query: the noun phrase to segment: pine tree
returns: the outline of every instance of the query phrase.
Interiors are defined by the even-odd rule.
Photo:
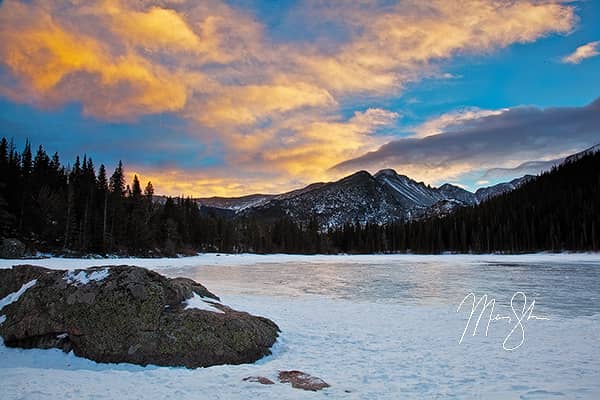
[[[107,233],[107,222],[108,206],[109,188],[106,174],[106,170],[104,164],[101,164],[99,168],[97,180],[98,194],[101,202],[102,212],[102,220],[101,227],[102,225],[101,240],[101,249],[104,253],[106,250],[108,240]]]
[[[126,234],[126,213],[124,201],[126,192],[125,180],[122,161],[119,161],[118,165],[111,177],[109,186],[110,194],[110,204],[109,206],[111,211],[110,220],[110,228],[109,232],[110,240],[110,246],[112,249],[116,245],[123,245],[125,240],[120,240],[125,238]]]

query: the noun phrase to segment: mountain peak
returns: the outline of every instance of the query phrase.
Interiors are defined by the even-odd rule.
[[[366,179],[372,179],[373,177],[370,173],[364,170],[360,170],[339,180],[338,182],[347,181],[347,180]]]
[[[375,175],[374,173],[374,177],[377,178],[381,176],[396,176],[398,175],[396,171],[393,169],[389,168],[387,169],[383,169],[379,170]]]

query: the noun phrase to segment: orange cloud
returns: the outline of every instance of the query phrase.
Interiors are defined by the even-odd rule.
[[[415,134],[411,137],[421,138],[442,133],[452,126],[461,124],[466,121],[473,120],[489,116],[498,115],[507,110],[508,109],[488,110],[476,108],[466,108],[461,110],[445,113],[437,117],[428,120],[413,129]]]
[[[201,108],[203,112],[196,118],[207,126],[216,127],[227,125],[245,125],[252,124],[263,118],[268,117],[274,113],[283,113],[305,107],[327,107],[335,105],[335,99],[324,89],[300,82],[295,83],[287,83],[260,85],[230,86],[222,88],[217,95],[209,99]]]
[[[81,101],[87,114],[110,119],[126,119],[136,115],[181,110],[186,100],[186,87],[164,67],[154,64],[134,53],[128,51],[115,55],[100,41],[95,38],[69,31],[61,26],[41,8],[34,8],[17,2],[6,2],[0,14],[0,53],[5,64],[20,81],[26,90],[20,94],[14,90],[10,92],[19,101],[29,102],[39,100],[43,103]]]
[[[389,139],[389,137],[371,135],[382,127],[392,125],[399,115],[383,109],[369,109],[364,112],[356,112],[354,116],[346,121],[320,121],[307,124],[302,120],[290,120],[285,122],[285,129],[294,133],[275,146],[272,145],[260,154],[260,159],[267,165],[274,165],[294,176],[303,178],[307,181],[332,179],[338,176],[330,174],[329,167],[334,164],[363,153],[368,150],[379,146]]]

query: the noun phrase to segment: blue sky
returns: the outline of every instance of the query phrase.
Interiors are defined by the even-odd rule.
[[[3,136],[14,137],[20,147],[28,137],[34,145],[43,144],[49,152],[58,151],[65,162],[85,153],[111,168],[122,159],[128,172],[154,182],[158,192],[202,196],[286,191],[315,181],[336,179],[356,169],[376,170],[385,166],[430,184],[456,183],[472,189],[534,171],[540,167],[514,168],[530,161],[549,161],[600,142],[597,119],[586,117],[597,109],[587,106],[600,96],[600,56],[595,55],[600,39],[600,3],[592,1],[543,3],[527,0],[501,6],[497,15],[489,12],[490,1],[468,0],[459,9],[438,1],[426,6],[413,2],[347,2],[212,0],[201,6],[196,2],[143,1],[135,8],[123,1],[73,3],[60,8],[42,0],[29,2],[5,1],[0,4],[0,56],[0,124]],[[487,127],[500,125],[511,132],[521,129],[503,153]],[[575,128],[555,120],[560,116],[582,115],[589,125]],[[565,58],[587,44],[585,55],[565,63]],[[427,135],[452,135],[452,141],[426,139]],[[496,167],[512,169],[503,175],[485,174]],[[457,149],[470,148],[483,154],[474,158]],[[535,129],[522,119],[524,115],[539,121]],[[473,28],[464,28],[463,17],[475,22]],[[518,141],[521,134],[531,140]],[[434,148],[439,141],[445,148]]]

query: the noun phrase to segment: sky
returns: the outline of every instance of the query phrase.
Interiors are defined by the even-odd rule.
[[[102,0],[28,1],[0,0],[0,134],[22,146],[26,139],[52,153],[58,151],[64,163],[83,153],[112,170],[121,159],[130,178],[137,173],[143,182],[152,181],[157,193],[203,197],[285,192],[318,181],[332,181],[359,170],[374,172],[385,167],[435,186],[448,182],[471,190],[545,169],[563,157],[600,142],[600,1],[500,0],[429,1],[351,0],[266,1],[250,0]]]

